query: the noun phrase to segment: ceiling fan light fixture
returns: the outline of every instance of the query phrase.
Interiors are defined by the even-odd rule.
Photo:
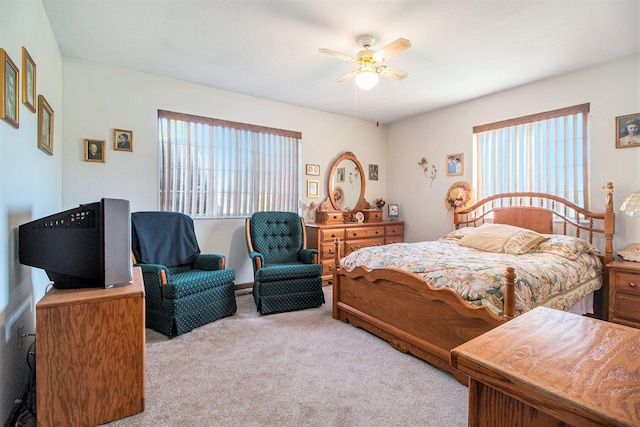
[[[355,79],[358,87],[363,90],[369,90],[376,86],[378,79],[378,74],[370,70],[365,69],[356,75]]]

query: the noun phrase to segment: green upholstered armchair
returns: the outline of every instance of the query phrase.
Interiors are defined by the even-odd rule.
[[[181,213],[171,212],[135,212],[131,214],[132,228],[132,254],[135,265],[141,267],[145,286],[146,316],[146,326],[168,336],[179,335],[218,319],[235,313],[237,308],[234,289],[235,269],[225,269],[225,256],[218,254],[201,254],[196,237],[192,218]]]
[[[321,306],[324,302],[324,294],[322,288],[322,267],[318,262],[318,250],[306,248],[306,234],[303,218],[291,212],[270,211],[272,212],[256,212],[251,217],[246,219],[246,235],[249,254],[253,264],[254,274],[253,296],[258,310],[262,314],[296,310]]]

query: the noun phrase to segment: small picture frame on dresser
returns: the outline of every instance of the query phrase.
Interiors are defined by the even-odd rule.
[[[398,204],[388,204],[388,217],[391,219],[397,219],[399,216],[399,211]]]

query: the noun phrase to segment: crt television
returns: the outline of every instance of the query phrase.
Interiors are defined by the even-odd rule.
[[[130,284],[132,280],[130,206],[128,200],[102,198],[99,202],[87,204],[30,222],[19,226],[19,263],[44,269],[56,289],[107,287],[108,288]]]

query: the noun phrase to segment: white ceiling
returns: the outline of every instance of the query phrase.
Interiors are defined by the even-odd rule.
[[[225,90],[372,121],[385,123],[574,70],[640,53],[640,0],[42,0],[63,56],[91,61],[186,81]],[[358,37],[365,34],[375,35],[374,51],[401,37],[411,40],[412,47],[387,60],[387,65],[410,73],[406,80],[396,81],[382,76],[378,88],[368,92],[356,91],[354,79],[339,84],[334,81],[356,66],[317,52],[325,47],[354,57],[359,50]]]

